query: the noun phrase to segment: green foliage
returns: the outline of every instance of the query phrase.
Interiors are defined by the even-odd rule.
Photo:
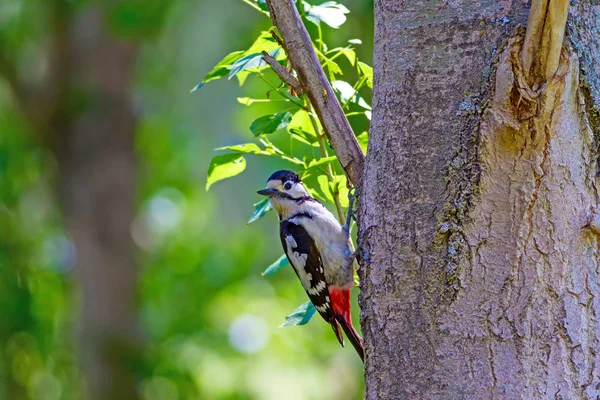
[[[362,400],[362,365],[354,353],[340,347],[327,324],[313,323],[308,336],[303,329],[277,329],[286,315],[307,298],[291,269],[282,264],[280,272],[261,279],[260,274],[282,251],[272,222],[259,219],[271,208],[266,200],[252,209],[253,195],[268,173],[281,167],[297,169],[310,186],[312,195],[326,202],[315,179],[331,165],[334,177],[343,175],[327,144],[328,159],[321,154],[318,140],[303,99],[292,96],[265,65],[237,73],[242,88],[226,80],[232,63],[249,54],[276,50],[268,19],[243,3],[251,3],[264,12],[266,1],[210,2],[72,0],[65,3],[74,14],[105,6],[105,27],[95,22],[76,26],[77,32],[108,27],[111,32],[139,45],[135,70],[128,90],[139,112],[135,136],[138,183],[136,213],[131,229],[140,276],[137,303],[143,349],[142,367],[120,354],[125,369],[134,367],[139,378],[139,394],[142,400],[214,399],[219,400],[276,400],[284,393],[286,400]],[[82,304],[74,262],[77,255],[60,207],[56,204],[57,160],[39,144],[18,110],[8,84],[0,78],[0,304],[0,400],[78,400],[83,398],[82,353],[77,351]],[[7,57],[15,59],[27,84],[36,84],[45,70],[50,31],[52,1],[0,0],[0,46]],[[346,41],[358,34],[370,36],[372,17],[370,0],[354,2],[351,17],[337,30],[308,23],[323,63],[339,67],[334,77],[354,84],[361,76],[350,52],[335,50],[348,47],[363,62],[372,56],[371,42]],[[248,164],[243,174],[206,192],[204,178],[215,147],[222,153],[244,156]],[[282,130],[254,138],[248,126],[259,116],[288,111],[293,115],[290,124]],[[369,121],[361,108],[352,102],[347,108],[356,133],[367,131]],[[191,85],[227,53],[243,48],[221,62],[203,83],[212,82],[192,97],[185,92]],[[262,343],[263,347],[244,347],[244,340]],[[252,210],[257,211],[250,227],[245,225]],[[235,327],[243,333],[241,342],[235,342]],[[331,384],[332,370],[343,386]],[[368,104],[369,90],[358,89]],[[277,60],[287,66],[283,50]],[[256,35],[259,22],[264,33]],[[231,100],[239,96],[241,105]]]
[[[247,223],[249,224],[256,221],[266,214],[265,213],[271,209],[272,209],[271,203],[269,202],[268,198],[264,198],[259,202],[255,204],[254,205],[255,209]]]
[[[280,326],[282,327],[298,325],[304,325],[309,322],[313,315],[315,314],[316,310],[314,306],[311,301],[307,301],[295,309],[291,314],[286,317],[284,323]]]
[[[260,70],[260,67],[266,66],[266,63],[263,59],[262,53],[252,53],[244,56],[236,60],[234,63],[227,67],[230,71],[228,78],[229,79],[235,76],[239,73],[246,70],[251,69]],[[276,49],[268,53],[275,59],[279,53],[280,49]]]
[[[246,167],[246,161],[243,156],[233,153],[235,154],[226,154],[213,157],[208,170],[206,189],[208,190],[212,184],[220,180],[235,176],[244,171]]]
[[[289,261],[286,256],[285,254],[280,257],[268,267],[265,270],[262,274],[263,276],[265,275],[269,275],[273,274],[278,271],[289,263]]]
[[[368,141],[368,133],[365,131],[358,135],[357,136],[357,140],[363,151],[364,152],[366,153],[367,149]]]
[[[239,59],[245,53],[242,51],[236,51],[229,54],[220,62],[214,67],[212,71],[207,74],[200,85],[199,85],[194,89],[200,89],[201,85],[208,82],[212,80],[218,79],[223,77],[229,75],[232,64]]]
[[[364,100],[360,95],[358,91],[354,89],[351,85],[344,81],[336,80],[331,83],[332,87],[339,97],[343,107],[349,103],[354,103],[367,110],[371,110],[371,108]]]
[[[348,192],[346,176],[339,169],[336,155],[329,155],[327,142],[317,117],[305,95],[297,96],[275,77],[277,83],[273,83],[273,73],[265,71],[266,66],[260,52],[268,50],[273,57],[278,57],[283,66],[287,64],[286,54],[279,48],[268,30],[262,32],[248,50],[232,52],[220,62],[215,67],[194,90],[199,88],[205,83],[228,75],[229,79],[242,72],[246,72],[267,84],[270,89],[266,98],[259,98],[259,93],[252,97],[238,98],[238,102],[248,106],[259,103],[275,103],[274,94],[285,109],[279,112],[259,117],[252,122],[249,129],[263,147],[253,143],[217,148],[233,153],[215,156],[209,166],[207,190],[217,181],[237,175],[245,169],[245,160],[240,154],[249,154],[276,157],[293,164],[290,168],[299,169],[303,179],[311,177],[317,181],[321,193],[314,191],[310,193],[336,207],[348,207]],[[347,116],[363,115],[370,120],[371,107],[360,94],[360,90],[372,87],[372,69],[365,63],[358,60],[354,46],[362,41],[354,39],[349,41],[347,46],[328,49],[321,32],[321,22],[335,29],[344,24],[349,10],[341,4],[331,1],[316,6],[301,0],[299,4],[303,18],[318,26],[318,38],[314,40],[315,49]],[[286,320],[284,326],[296,324],[301,325],[307,322],[315,312],[309,301],[296,309]],[[279,148],[264,135],[276,134],[286,135],[292,140],[305,147],[302,158],[297,157],[298,151],[291,146],[289,151]],[[337,78],[345,73],[337,60],[341,57],[345,58],[357,74],[357,81],[353,85]],[[266,214],[269,208],[265,199],[256,204],[249,222],[254,222]],[[266,269],[263,275],[269,275],[281,269],[287,262],[286,257],[281,257]],[[263,1],[246,1],[260,11],[267,10]],[[357,139],[366,152],[367,133],[363,132]],[[338,215],[342,215],[344,211],[338,208]],[[246,83],[245,76],[239,83]],[[319,156],[315,152],[315,148],[319,149]]]
[[[259,118],[253,121],[250,127],[250,129],[255,136],[259,136],[262,134],[269,134],[279,130],[287,127],[291,121],[293,115],[289,112],[282,112],[271,115],[267,115]]]
[[[171,2],[162,0],[120,0],[107,2],[107,14],[108,24],[116,35],[127,37],[143,37],[154,36],[160,32],[163,22],[166,17],[171,6]]]
[[[365,80],[368,87],[371,88],[373,87],[373,71],[372,67],[371,67],[366,64],[362,62],[358,62],[358,66],[361,73]]]
[[[75,365],[74,342],[67,313],[73,292],[69,272],[73,266],[74,256],[72,243],[61,230],[58,215],[51,191],[45,183],[54,171],[51,155],[36,146],[22,120],[12,113],[0,112],[0,206],[0,321],[0,399],[56,398],[57,392],[62,394],[62,399],[74,399],[81,398],[80,386],[76,383],[82,378]],[[0,93],[0,110],[2,107],[2,97]]]

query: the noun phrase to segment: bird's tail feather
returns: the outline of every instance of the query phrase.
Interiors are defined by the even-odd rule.
[[[345,345],[343,336],[340,329],[340,325],[334,316],[329,322],[332,327],[335,334],[338,340],[342,347]]]
[[[338,320],[341,320],[340,323],[349,340],[357,352],[363,362],[364,362],[364,351],[363,340],[353,326],[351,321],[347,322],[342,320],[342,318],[338,316]]]
[[[349,340],[363,361],[364,363],[364,353],[363,340],[355,329],[352,324],[352,319],[350,309],[350,289],[341,289],[330,287],[329,290],[334,314],[337,321],[341,326]],[[343,337],[340,341],[339,327],[336,322],[334,329],[337,335],[339,334],[338,338],[343,347]]]

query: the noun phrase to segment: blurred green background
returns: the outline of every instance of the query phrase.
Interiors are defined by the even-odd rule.
[[[229,52],[247,49],[261,30],[269,29],[270,20],[239,0],[207,1],[155,1],[131,1],[115,19],[116,34],[128,35],[132,30],[140,40],[131,92],[139,118],[134,132],[137,163],[136,210],[131,232],[136,248],[136,261],[141,271],[137,291],[137,305],[144,345],[140,362],[135,365],[140,398],[148,400],[206,399],[361,399],[363,395],[362,364],[352,348],[341,349],[328,325],[318,317],[303,327],[278,328],[286,316],[307,298],[290,268],[264,278],[260,273],[282,254],[274,213],[250,225],[246,223],[259,197],[256,193],[273,170],[292,166],[267,158],[249,156],[245,174],[216,184],[206,193],[206,170],[216,147],[253,141],[248,125],[268,108],[240,105],[235,98],[268,91],[260,81],[252,81],[240,88],[235,79],[212,82],[191,95],[189,90]],[[15,101],[9,83],[0,76],[0,398],[41,400],[84,399],[84,374],[79,362],[77,328],[82,306],[75,268],[77,253],[63,216],[56,191],[58,167],[54,154],[35,135]],[[36,54],[43,50],[49,2],[30,0],[1,0],[0,5],[0,45],[27,79],[35,80],[40,66]],[[372,0],[343,0],[351,12],[346,23],[338,30],[324,28],[325,40],[333,46],[345,44],[348,39],[359,38],[364,43],[356,48],[360,59],[372,64]],[[86,7],[94,1],[73,0],[78,7]],[[351,121],[362,131],[367,123]]]

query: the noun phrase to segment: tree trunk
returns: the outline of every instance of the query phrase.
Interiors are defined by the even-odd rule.
[[[129,91],[135,58],[135,46],[111,37],[101,11],[95,7],[73,17],[70,32],[68,71],[68,108],[54,119],[52,145],[59,163],[59,187],[68,227],[74,240],[77,253],[77,273],[81,287],[83,306],[81,314],[80,339],[87,387],[88,399],[137,399],[135,365],[139,336],[135,303],[137,275],[130,229],[134,214],[136,183],[135,177],[134,132],[136,120]],[[81,101],[75,107],[72,101]]]
[[[600,92],[600,7],[590,0],[571,2],[567,36],[556,75],[540,87],[528,85],[519,56],[527,20],[529,5],[522,2],[461,0],[449,2],[375,0],[374,112],[360,198],[359,244],[362,251],[361,286],[362,327],[365,338],[367,399],[596,399],[600,397],[600,295],[598,225],[594,220],[598,199],[596,187]]]
[[[33,87],[20,79],[16,66],[0,54],[0,70],[8,80],[23,112],[40,138],[54,153],[58,162],[58,189],[68,229],[76,248],[76,272],[79,279],[82,303],[79,340],[88,400],[138,399],[136,382],[139,341],[136,306],[137,271],[130,229],[134,214],[136,188],[134,146],[134,132],[136,121],[130,90],[135,63],[136,43],[115,38],[107,21],[105,5],[74,6],[63,0],[49,1],[51,30],[48,40],[49,53],[48,72],[43,86]]]

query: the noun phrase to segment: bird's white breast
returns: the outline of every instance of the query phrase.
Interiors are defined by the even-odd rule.
[[[324,267],[325,278],[330,285],[341,287],[348,287],[352,285],[353,281],[353,277],[352,254],[349,247],[349,240],[347,234],[334,216],[322,204],[315,202],[307,202],[302,205],[301,211],[310,214],[311,218],[301,216],[292,218],[288,221],[303,226],[314,241],[320,254]]]

